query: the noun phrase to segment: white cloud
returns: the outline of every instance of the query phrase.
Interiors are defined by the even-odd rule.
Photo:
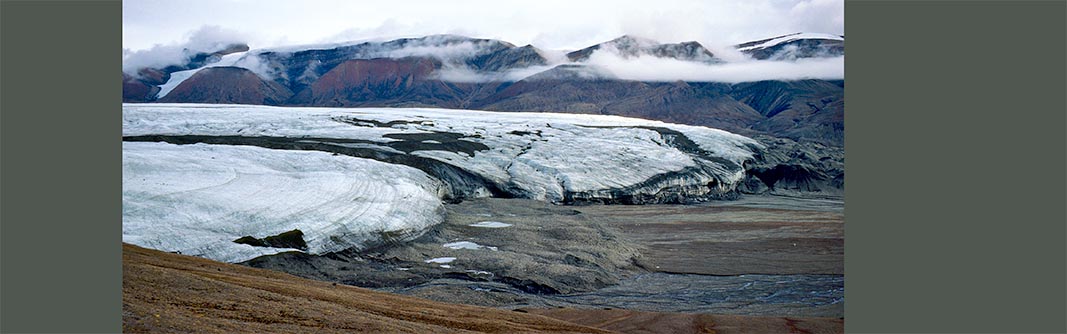
[[[419,57],[433,57],[446,62],[456,60],[468,56],[482,53],[485,48],[484,46],[469,42],[463,42],[444,45],[431,45],[432,41],[428,41],[428,43],[420,43],[406,46],[400,49],[387,52],[385,56],[391,58],[399,58],[412,56]]]
[[[675,81],[720,82],[733,83],[766,80],[836,79],[844,79],[844,57],[799,59],[794,61],[781,61],[753,60],[715,64],[709,64],[646,56],[623,58],[613,53],[596,51],[590,57],[587,64],[599,67],[608,71],[620,79],[644,81]]]
[[[149,49],[156,44],[182,40],[184,33],[207,24],[248,33],[247,42],[255,48],[265,48],[293,44],[324,43],[371,39],[407,37],[446,33],[505,40],[519,45],[532,44],[543,49],[577,49],[627,34],[643,36],[665,42],[698,41],[710,48],[801,31],[842,34],[844,29],[843,0],[659,0],[652,4],[642,0],[593,1],[545,0],[521,3],[490,0],[460,0],[456,1],[416,0],[380,2],[337,0],[195,0],[175,1],[129,0],[123,2],[123,47],[133,50]]]
[[[697,41],[728,63],[716,65],[693,63],[647,56],[625,59],[598,51],[588,63],[624,79],[659,81],[682,80],[734,82],[772,79],[843,78],[843,57],[775,62],[756,62],[732,48],[735,44],[797,32],[844,33],[844,0],[658,0],[654,6],[641,0],[591,1],[546,0],[521,4],[491,0],[359,2],[343,0],[192,0],[182,1],[130,0],[123,3],[123,70],[183,63],[193,54],[234,42],[245,42],[255,49],[283,49],[287,46],[316,43],[322,46],[354,41],[384,41],[398,38],[445,34],[504,40],[520,46],[531,44],[541,49],[551,66],[537,66],[498,73],[477,72],[452,61],[459,55],[479,51],[481,45],[462,43],[439,46],[415,45],[383,53],[382,57],[433,56],[447,63],[437,74],[444,80],[460,82],[514,81],[566,62],[563,50],[574,50],[610,40],[625,34],[649,38],[664,43]],[[254,57],[248,57],[237,64],[265,77],[272,77],[272,73]]]
[[[239,32],[215,26],[204,26],[186,34],[183,41],[164,45],[156,44],[150,48],[135,51],[127,49],[123,49],[123,72],[136,76],[137,70],[147,67],[161,67],[184,64],[188,62],[190,58],[198,53],[219,51],[229,45],[247,40],[247,36]]]

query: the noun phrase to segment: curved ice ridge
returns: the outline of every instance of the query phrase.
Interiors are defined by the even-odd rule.
[[[250,246],[233,242],[244,236],[262,238],[297,229],[303,233],[308,253],[321,254],[357,247],[386,238],[410,239],[418,236],[427,228],[443,221],[443,207],[438,197],[442,186],[439,181],[414,168],[366,159],[334,155],[322,152],[277,150],[247,146],[213,145],[204,144],[176,145],[164,143],[123,142],[123,241],[141,246],[230,262],[239,262],[257,257],[297,249]]]

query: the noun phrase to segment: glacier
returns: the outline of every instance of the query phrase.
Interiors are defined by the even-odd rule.
[[[715,129],[615,116],[550,113],[526,113],[420,108],[337,108],[153,103],[123,105],[123,242],[233,263],[290,250],[319,254],[364,247],[388,240],[410,240],[443,220],[443,202],[483,197],[526,198],[560,204],[612,203],[686,203],[730,196],[745,177],[744,165],[765,148],[753,139]],[[294,230],[300,230],[307,247],[293,248],[265,242]],[[489,222],[473,226],[500,227],[509,225]],[[248,236],[254,243],[234,242]]]
[[[443,221],[443,206],[438,197],[439,182],[419,170],[405,166],[346,156],[334,156],[325,152],[276,150],[258,147],[198,144],[188,145],[142,142],[123,142],[122,241],[140,246],[229,262],[240,262],[264,255],[300,250],[293,248],[258,247],[233,242],[244,236],[262,238],[297,229],[303,233],[308,253],[319,254],[343,250],[379,240],[384,235],[409,239],[419,235],[428,227]]]
[[[717,129],[614,116],[551,113],[499,112],[421,108],[343,108],[181,104],[123,104],[123,136],[126,141],[166,141],[174,143],[196,142],[253,145],[273,148],[322,150],[412,166],[423,170],[446,184],[444,199],[488,197],[519,197],[566,204],[595,203],[667,203],[714,197],[731,192],[744,177],[743,164],[764,147],[752,139]]]

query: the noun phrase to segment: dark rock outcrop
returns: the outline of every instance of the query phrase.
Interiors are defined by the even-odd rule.
[[[800,141],[816,141],[827,145],[843,146],[844,138],[844,95],[843,80],[839,84],[824,80],[799,80],[797,81],[764,81],[734,84],[729,94],[733,98],[751,107],[761,114],[765,118],[749,124],[751,130]]]
[[[284,232],[277,235],[269,236],[262,238],[256,238],[251,236],[247,236],[234,240],[235,243],[246,244],[253,246],[262,247],[289,248],[299,249],[306,251],[307,249],[307,245],[303,237],[305,235],[298,228],[290,231]]]
[[[743,193],[756,194],[768,192],[775,194],[793,195],[803,193],[818,193],[831,196],[840,196],[844,194],[844,148],[829,146],[814,142],[798,142],[788,139],[757,135],[756,139],[767,147],[757,155],[754,160],[745,165],[747,175],[737,189]]]

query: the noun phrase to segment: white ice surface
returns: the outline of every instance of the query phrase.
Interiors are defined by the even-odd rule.
[[[356,247],[379,236],[382,231],[416,235],[426,228],[442,221],[442,205],[437,196],[439,182],[419,170],[405,166],[321,152],[274,150],[259,147],[199,144],[178,146],[164,143],[123,142],[123,241],[141,246],[230,262],[239,262],[263,255],[295,250],[252,246],[232,242],[243,236],[262,238],[297,229],[303,232],[309,253],[318,254]]]
[[[817,39],[840,40],[844,40],[844,38],[838,35],[819,33],[799,33],[772,39],[760,44],[736,49],[739,51],[744,51],[771,47],[780,44],[803,39]]]
[[[465,241],[461,241],[459,242],[455,242],[451,243],[443,244],[443,248],[444,247],[452,249],[463,249],[476,250],[484,248],[495,251],[499,249],[497,247],[481,245],[473,242]]]
[[[440,263],[438,264],[450,263],[456,260],[458,258],[452,257],[442,257],[438,258],[435,258],[424,261],[427,263]]]
[[[491,228],[500,228],[512,226],[512,224],[505,223],[492,221],[486,221],[477,223],[473,224],[468,225],[470,226],[476,227]]]
[[[760,145],[752,139],[716,129],[613,116],[552,113],[527,113],[415,108],[338,108],[187,104],[123,104],[123,135],[219,135],[309,137],[356,139],[385,143],[396,140],[383,137],[388,134],[446,132],[463,134],[467,140],[487,145],[489,149],[473,154],[436,150],[413,151],[412,155],[435,159],[475,173],[498,184],[509,184],[527,193],[526,197],[548,201],[560,201],[566,191],[577,192],[616,189],[637,184],[664,173],[675,172],[697,165],[691,156],[667,144],[658,132],[632,127],[643,126],[668,128],[683,133],[702,149],[739,165],[753,155],[749,147]],[[335,120],[337,118],[353,118],[365,121],[387,122],[401,120],[414,122],[390,127],[358,126]],[[743,171],[723,169],[719,173],[725,183],[737,183],[743,176]],[[513,134],[517,132],[540,132],[540,136]]]
[[[161,98],[165,96],[176,87],[189,78],[197,72],[205,68],[227,66],[234,66],[243,57],[248,53],[246,52],[237,52],[222,56],[218,62],[213,63],[194,69],[175,72],[171,73],[168,81],[162,85],[160,85],[160,90],[157,94],[156,99]]]

